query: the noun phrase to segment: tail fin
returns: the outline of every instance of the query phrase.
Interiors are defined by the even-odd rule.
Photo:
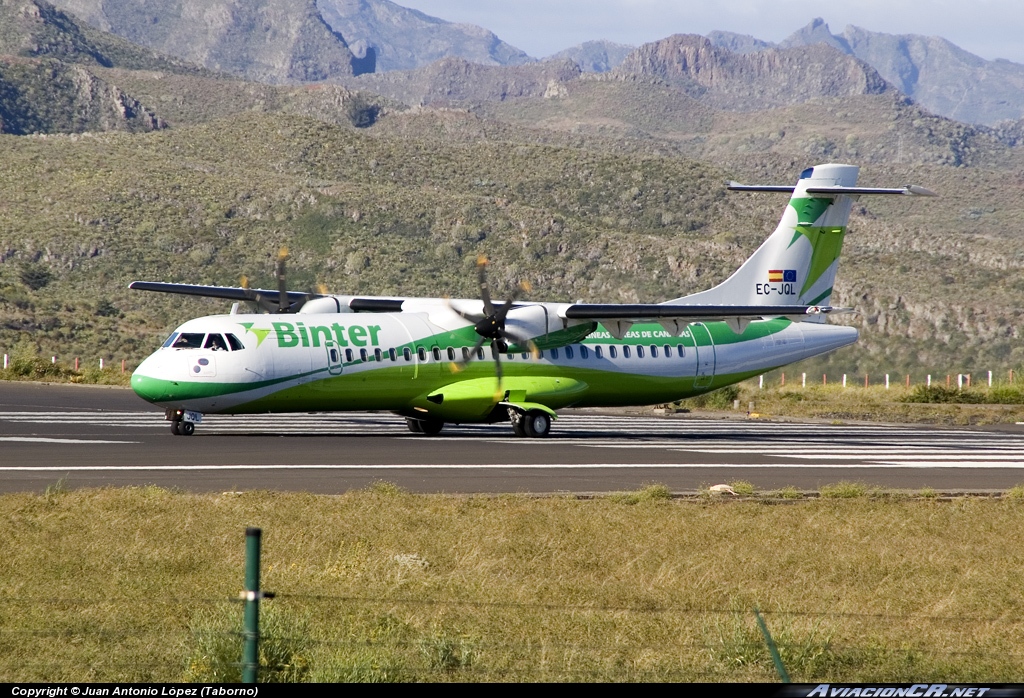
[[[843,241],[853,202],[862,193],[905,193],[909,190],[868,190],[855,188],[859,168],[851,165],[825,164],[805,169],[795,187],[730,185],[730,190],[793,192],[777,229],[731,277],[711,289],[668,302],[674,304],[755,305],[829,305]]]

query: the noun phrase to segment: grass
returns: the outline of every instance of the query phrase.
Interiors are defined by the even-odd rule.
[[[799,372],[789,374],[798,378],[781,387],[776,376],[761,389],[756,379],[722,389],[697,398],[681,401],[681,406],[699,409],[735,412],[732,401],[739,400],[741,411],[746,411],[750,403],[754,403],[754,411],[762,416],[823,419],[840,424],[846,421],[863,421],[960,425],[980,425],[1024,421],[1024,386],[1016,383],[995,383],[992,388],[978,386],[960,391],[938,386],[915,385],[908,389],[903,385],[894,385],[888,390],[882,385],[873,385],[867,388],[851,382],[845,389],[840,383],[799,385]]]
[[[811,498],[771,507],[771,499],[669,499],[650,486],[625,507],[620,499],[418,496],[384,484],[339,496],[258,492],[204,496],[155,488],[74,490],[61,483],[44,495],[0,495],[0,534],[7,543],[0,561],[0,681],[219,681],[237,678],[242,607],[235,600],[243,580],[244,526],[263,527],[263,587],[278,594],[262,606],[262,676],[264,680],[342,681],[776,681],[774,669],[750,609],[760,607],[794,682],[1024,681],[1019,646],[1024,525],[1020,497],[975,499]]]

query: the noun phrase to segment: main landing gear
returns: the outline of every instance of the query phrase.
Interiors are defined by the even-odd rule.
[[[406,418],[407,426],[410,432],[420,434],[431,435],[437,435],[442,431],[444,424],[443,420],[429,419],[424,419]]]
[[[551,415],[541,410],[531,410],[524,412],[508,407],[508,415],[515,434],[520,437],[539,438],[547,437],[550,433],[552,422]],[[445,424],[442,420],[434,419],[422,419],[407,417],[406,422],[409,431],[415,434],[436,435],[441,432]]]
[[[524,413],[509,407],[509,417],[516,435],[521,437],[540,438],[547,437],[550,433],[552,422],[550,415],[540,410],[529,410]]]

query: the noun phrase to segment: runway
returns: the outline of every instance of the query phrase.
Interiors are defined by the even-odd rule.
[[[0,383],[0,492],[41,491],[61,478],[71,487],[154,485],[197,491],[234,491],[265,489],[339,493],[384,479],[416,492],[483,493],[589,493],[635,489],[649,483],[665,484],[674,491],[693,491],[717,483],[746,479],[762,490],[790,486],[811,490],[846,479],[889,488],[979,492],[1002,490],[1024,482],[1024,430],[1012,427],[990,430],[873,425],[845,425],[696,418],[688,415],[640,417],[565,410],[547,439],[517,439],[508,425],[449,426],[436,438],[408,433],[403,419],[390,414],[305,414],[238,416],[208,415],[192,437],[173,436],[162,414],[127,390],[58,385]]]

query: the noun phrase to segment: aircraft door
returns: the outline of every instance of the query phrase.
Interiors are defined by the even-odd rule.
[[[716,351],[709,331],[704,323],[695,323],[690,325],[690,331],[695,343],[694,349],[697,356],[697,366],[694,387],[701,388],[710,386],[714,377],[716,362]]]
[[[326,360],[328,372],[331,376],[341,375],[343,371],[343,353],[334,340],[326,340],[324,347],[326,354]]]

